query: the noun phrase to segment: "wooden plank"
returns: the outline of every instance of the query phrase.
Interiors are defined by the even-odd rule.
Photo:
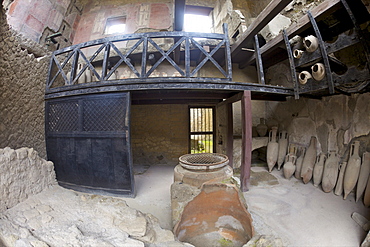
[[[341,0],[328,0],[312,9],[311,13],[314,18],[318,18],[320,21],[320,16],[324,14],[329,14],[334,12],[342,7]],[[308,16],[305,15],[295,23],[285,30],[290,38],[311,27],[311,24]],[[270,41],[265,45],[261,48],[261,52],[262,56],[271,53],[275,49],[280,46],[284,45],[284,41],[282,36],[278,35],[277,37]],[[246,55],[245,56],[244,62],[240,62],[239,66],[241,69],[255,62],[256,58],[253,53],[242,53]]]
[[[242,147],[241,168],[240,175],[241,185],[241,189],[244,193],[249,190],[250,173],[251,166],[252,146],[252,116],[251,95],[251,91],[244,91],[243,96],[241,101],[242,125]]]
[[[241,52],[243,47],[253,40],[253,37],[259,33],[269,22],[289,4],[292,0],[272,0],[266,7],[257,17],[244,33],[242,33],[239,39],[232,45],[231,49],[231,53],[233,60],[237,54]]]

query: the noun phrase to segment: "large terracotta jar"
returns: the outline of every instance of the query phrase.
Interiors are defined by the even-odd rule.
[[[369,176],[370,170],[370,153],[368,152],[364,152],[362,158],[362,163],[359,176],[356,193],[356,202],[360,199],[364,192],[366,187]]]
[[[306,151],[303,161],[302,165],[301,176],[305,184],[309,182],[311,180],[313,172],[314,165],[316,160],[317,153],[316,148],[317,144],[317,140],[315,136],[312,136],[310,142],[309,146]]]
[[[301,179],[301,171],[304,155],[305,157],[305,149],[306,148],[302,147],[298,150],[300,150],[299,155],[296,161],[296,165],[295,178],[297,179]]]
[[[324,192],[331,192],[334,188],[336,184],[338,176],[339,168],[339,159],[337,155],[336,151],[331,151],[325,163],[324,168],[322,182],[322,188]]]
[[[326,155],[323,153],[321,153],[317,158],[314,168],[313,173],[313,183],[316,188],[319,184],[321,184],[322,178],[323,177],[324,163],[326,159]]]
[[[340,195],[342,195],[343,191],[343,186],[344,174],[346,169],[347,163],[346,161],[345,161],[341,163],[339,167],[340,170],[337,182],[334,193],[339,196]]]
[[[285,159],[287,154],[288,140],[288,135],[286,131],[284,130],[279,133],[279,138],[278,145],[279,143],[278,159],[277,164],[278,162],[278,169],[279,171],[281,167],[284,162]]]
[[[268,127],[265,122],[265,119],[264,118],[260,118],[260,123],[256,126],[256,130],[259,136],[262,137],[266,136],[268,128]]]
[[[350,157],[348,161],[347,166],[344,177],[343,185],[344,191],[344,199],[346,199],[348,195],[356,185],[359,175],[361,164],[361,158],[359,155],[359,146],[360,142],[359,141],[355,141],[351,146],[350,151]]]
[[[270,173],[273,169],[277,161],[278,157],[278,147],[279,149],[278,143],[276,140],[277,131],[277,127],[272,127],[272,128],[269,133],[269,141],[267,147],[267,162],[269,171]]]

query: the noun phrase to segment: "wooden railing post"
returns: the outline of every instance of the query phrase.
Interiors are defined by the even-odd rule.
[[[251,91],[244,91],[241,101],[242,127],[242,147],[241,168],[240,175],[241,185],[241,189],[244,193],[249,190],[250,171],[251,167],[252,145],[252,120],[251,95]]]

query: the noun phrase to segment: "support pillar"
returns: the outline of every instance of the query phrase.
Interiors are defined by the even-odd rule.
[[[241,168],[241,172],[240,176],[241,184],[241,189],[244,193],[249,190],[250,173],[251,167],[252,145],[252,116],[251,95],[251,91],[244,91],[241,101],[242,129],[242,147]]]
[[[227,126],[227,150],[226,150],[229,161],[229,165],[234,168],[233,163],[233,112],[232,103],[228,103],[230,104],[227,104],[227,117],[228,121]]]

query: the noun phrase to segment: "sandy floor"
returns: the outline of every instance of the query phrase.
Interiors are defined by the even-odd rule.
[[[258,234],[273,235],[281,238],[286,246],[359,246],[365,237],[367,233],[351,219],[351,214],[356,211],[370,219],[370,209],[364,207],[361,201],[355,203],[353,193],[345,200],[333,193],[324,193],[320,187],[316,188],[310,183],[306,185],[294,178],[287,180],[283,177],[282,172],[275,169],[272,173],[277,179],[279,184],[270,186],[268,182],[262,182],[257,185],[251,186],[250,190],[244,194],[254,221],[255,230]],[[173,180],[173,167],[163,166],[152,166],[143,174],[135,176],[135,180],[137,196],[133,199],[129,198],[126,200],[128,205],[146,213],[151,213],[159,219],[162,227],[166,229],[171,229],[170,186]],[[254,167],[251,169],[259,174],[266,172],[266,168],[260,167]]]

